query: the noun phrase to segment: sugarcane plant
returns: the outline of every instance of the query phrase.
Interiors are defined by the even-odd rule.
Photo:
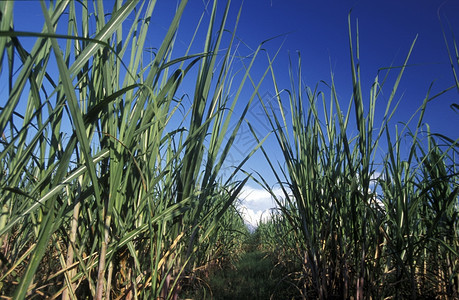
[[[439,96],[455,88],[451,87],[435,95],[430,94],[430,88],[417,113],[417,123],[412,126],[413,117],[394,132],[391,121],[400,100],[396,103],[397,91],[416,41],[414,40],[401,67],[389,68],[381,81],[379,72],[371,86],[368,103],[363,95],[360,76],[358,30],[355,41],[349,16],[349,36],[352,88],[352,95],[348,105],[343,112],[334,79],[321,90],[318,84],[313,90],[303,84],[301,72],[301,55],[298,59],[298,69],[296,77],[290,62],[290,89],[280,89],[274,68],[271,72],[276,96],[275,102],[261,101],[278,145],[283,155],[280,163],[273,162],[266,148],[261,148],[283,193],[281,197],[277,196],[272,186],[259,174],[258,181],[274,198],[281,212],[281,217],[274,215],[270,225],[275,240],[283,241],[287,235],[293,240],[282,244],[299,250],[290,252],[278,261],[292,261],[292,255],[296,256],[296,272],[291,272],[288,280],[295,282],[303,298],[328,299],[332,297],[377,298],[416,298],[423,296],[441,295],[446,298],[458,296],[457,244],[459,235],[457,219],[459,194],[456,155],[459,140],[432,134],[422,120],[428,104]],[[389,74],[395,68],[398,72],[383,110],[378,109],[377,100],[382,97]],[[405,154],[401,146],[405,141],[411,145]],[[279,225],[285,228],[276,234]],[[436,140],[440,137],[442,141],[441,147]],[[386,154],[377,157],[381,150]]]
[[[9,78],[7,100],[0,110],[1,147],[0,214],[1,296],[23,299],[32,295],[62,299],[101,298],[177,298],[183,281],[196,270],[228,253],[214,248],[220,243],[237,240],[241,222],[235,215],[233,203],[247,180],[238,176],[240,169],[254,150],[224,178],[222,168],[255,93],[244,103],[242,112],[235,109],[257,52],[251,59],[236,87],[237,93],[233,96],[233,65],[238,62],[233,44],[238,18],[232,30],[226,31],[230,1],[223,7],[222,17],[214,0],[201,52],[190,54],[202,24],[197,30],[184,54],[176,55],[175,38],[188,1],[180,1],[165,35],[158,45],[148,45],[148,30],[155,15],[156,1],[116,0],[108,14],[102,1],[40,1],[44,23],[41,32],[23,32],[15,30],[14,1],[1,2],[0,55],[2,78]],[[35,38],[34,47],[26,49],[22,37]],[[183,92],[184,82],[195,82],[194,90]],[[181,92],[193,95],[190,104]]]

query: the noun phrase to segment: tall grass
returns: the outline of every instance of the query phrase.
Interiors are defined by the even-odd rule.
[[[275,70],[271,72],[278,103],[262,103],[283,157],[278,167],[262,147],[263,152],[283,192],[283,197],[276,197],[272,187],[260,175],[260,183],[272,194],[282,214],[276,214],[263,232],[266,241],[283,241],[284,250],[279,260],[286,264],[293,261],[298,266],[290,274],[290,280],[295,281],[303,298],[329,299],[334,297],[359,299],[406,298],[416,299],[422,296],[448,298],[458,296],[458,242],[459,234],[457,221],[459,189],[456,156],[459,141],[443,137],[441,146],[423,122],[428,103],[454,87],[432,96],[429,89],[417,116],[417,124],[410,120],[400,128],[393,129],[391,119],[398,105],[395,101],[397,91],[416,40],[412,44],[392,86],[385,107],[381,110],[377,103],[387,83],[388,74],[380,82],[379,75],[371,86],[368,101],[362,92],[360,74],[358,32],[355,46],[349,20],[349,36],[352,88],[352,96],[347,107],[342,109],[333,78],[324,92],[304,86],[302,81],[300,56],[296,75],[290,65],[291,88],[282,91],[278,88]],[[377,157],[377,150],[387,148],[383,159]],[[406,141],[410,145],[406,153],[402,146]],[[289,110],[284,109],[284,100],[289,104]],[[376,124],[377,114],[383,116]]]
[[[415,120],[394,129],[391,124],[398,87],[413,47],[413,43],[392,87],[380,121],[376,123],[377,103],[388,77],[376,78],[366,101],[361,87],[358,40],[355,47],[349,25],[351,69],[353,93],[348,106],[342,109],[333,79],[326,92],[308,88],[302,82],[300,57],[297,75],[290,66],[291,87],[283,94],[278,86],[271,59],[259,82],[253,82],[250,74],[261,45],[246,63],[236,56],[235,34],[241,9],[233,27],[228,29],[230,0],[221,9],[214,0],[208,25],[204,26],[204,13],[188,48],[181,54],[175,42],[188,1],[180,1],[165,35],[155,48],[151,61],[146,56],[148,31],[155,16],[156,1],[138,0],[114,1],[107,15],[103,1],[40,1],[44,21],[42,31],[17,32],[14,1],[0,2],[0,68],[2,78],[8,78],[7,102],[0,107],[0,262],[0,296],[18,299],[38,297],[59,298],[176,299],[184,285],[193,285],[198,271],[220,266],[240,256],[244,249],[241,237],[248,233],[233,203],[249,178],[240,174],[245,161],[260,147],[283,190],[283,198],[277,197],[269,184],[261,177],[260,181],[273,195],[280,209],[269,223],[261,225],[258,231],[265,241],[264,249],[277,252],[279,261],[284,264],[288,280],[304,298],[416,298],[422,296],[458,297],[459,276],[457,140],[432,133],[422,120],[430,101],[448,90],[436,95],[427,94]],[[228,174],[224,169],[233,143],[264,78],[269,72],[273,78],[278,105],[263,103],[276,139],[283,154],[285,168],[278,168],[261,146],[263,139]],[[254,89],[248,100],[241,104],[241,96],[247,80],[252,82]],[[204,29],[202,49],[197,53],[190,53]],[[179,93],[191,85],[191,104]],[[23,44],[25,37],[35,39],[31,50]],[[383,159],[376,156],[378,149],[388,146]],[[237,63],[242,63],[241,74],[232,73]],[[285,111],[282,104],[286,93],[290,109]],[[404,142],[410,143],[407,152],[402,147]],[[351,134],[354,123],[357,134]]]
[[[238,251],[239,233],[230,227],[241,228],[232,204],[248,178],[236,179],[244,160],[225,179],[221,176],[224,163],[251,101],[244,103],[242,114],[236,115],[235,110],[253,59],[236,87],[237,93],[231,98],[233,75],[230,71],[235,59],[233,42],[236,27],[232,27],[228,44],[223,44],[229,9],[229,0],[220,17],[217,1],[213,3],[201,53],[190,54],[191,47],[178,57],[175,39],[187,2],[181,1],[163,39],[156,49],[153,60],[149,61],[145,54],[149,26],[154,18],[155,1],[114,1],[108,15],[102,1],[72,1],[40,2],[45,22],[40,32],[15,32],[14,1],[0,2],[1,17],[0,48],[3,77],[10,78],[7,100],[0,112],[1,160],[0,205],[1,296],[22,299],[36,295],[50,298],[77,299],[88,297],[99,299],[176,298],[185,278],[208,263],[220,259],[230,251]],[[192,105],[188,106],[178,92],[185,79],[195,83]],[[23,46],[21,37],[35,37],[35,43],[31,51]],[[217,245],[223,243],[235,244],[223,251]],[[183,108],[190,113],[181,118],[178,112]],[[230,122],[238,124],[231,131]],[[198,68],[197,75],[189,71]]]

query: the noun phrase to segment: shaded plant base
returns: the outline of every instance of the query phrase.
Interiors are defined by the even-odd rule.
[[[205,284],[200,284],[194,287],[189,286],[185,287],[180,298],[183,299],[213,299],[217,300],[236,299],[301,299],[296,290],[284,280],[286,271],[281,269],[272,253],[264,252],[248,247],[253,249],[245,253],[240,258],[233,266],[229,265],[221,269],[216,269],[209,272],[208,277],[204,280]]]

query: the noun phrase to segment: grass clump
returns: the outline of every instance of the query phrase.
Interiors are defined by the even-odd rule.
[[[242,114],[234,111],[245,80],[232,85],[233,43],[237,25],[227,31],[229,2],[221,9],[215,0],[209,11],[210,21],[203,37],[204,43],[198,53],[189,54],[195,38],[190,40],[190,47],[179,56],[175,41],[187,2],[181,0],[163,38],[155,46],[155,56],[146,55],[148,30],[155,15],[156,1],[136,0],[105,2],[82,1],[31,2],[43,13],[44,25],[39,32],[17,32],[13,1],[0,2],[1,21],[0,59],[2,76],[9,79],[7,101],[0,109],[0,208],[1,296],[22,299],[36,296],[67,299],[102,298],[175,299],[188,275],[229,253],[237,252],[243,223],[232,205],[247,180],[247,175],[237,179],[237,174],[251,153],[225,176],[222,169],[251,101],[245,102]],[[180,93],[185,77],[190,87],[191,103]],[[23,37],[33,38],[34,44],[30,49],[23,45]],[[250,70],[249,66],[242,74],[245,79]],[[110,13],[106,13],[106,5],[111,5]],[[235,87],[239,91],[235,96],[231,91]]]
[[[459,234],[457,221],[459,192],[457,166],[457,152],[459,140],[432,134],[428,125],[423,125],[423,117],[428,108],[428,103],[456,86],[431,96],[429,90],[418,112],[417,121],[413,127],[410,120],[401,127],[391,127],[391,119],[397,106],[393,102],[415,42],[414,41],[390,91],[390,96],[382,113],[382,118],[377,125],[377,100],[384,88],[387,76],[380,82],[378,75],[371,86],[369,101],[365,100],[361,86],[358,44],[356,52],[353,47],[351,25],[349,20],[349,35],[353,94],[347,108],[342,109],[333,80],[324,92],[304,86],[301,75],[301,56],[299,60],[297,74],[290,68],[291,88],[282,93],[278,86],[274,70],[271,72],[278,103],[262,103],[283,157],[278,168],[264,148],[263,152],[282,190],[282,196],[277,196],[271,186],[260,176],[260,182],[277,202],[280,212],[273,215],[264,236],[267,246],[273,247],[280,242],[284,249],[279,260],[286,265],[292,265],[296,271],[288,274],[306,299],[355,298],[396,299],[440,296],[444,299],[458,297],[459,287]],[[382,146],[386,154],[380,159],[375,154]],[[406,140],[409,146],[406,153],[401,146]],[[284,103],[288,103],[290,110],[286,111]]]

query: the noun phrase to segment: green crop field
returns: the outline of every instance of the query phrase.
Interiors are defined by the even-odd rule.
[[[455,39],[448,55],[452,65],[451,86],[437,94],[426,87],[424,102],[408,122],[393,126],[392,119],[398,107],[398,89],[416,43],[414,39],[402,65],[386,70],[397,79],[392,83],[383,76],[375,78],[368,95],[361,88],[359,34],[353,28],[353,17],[349,15],[349,44],[352,96],[344,107],[332,76],[326,89],[312,88],[303,83],[301,55],[290,64],[289,85],[283,87],[273,60],[281,53],[266,53],[263,41],[248,57],[241,57],[236,50],[238,23],[243,7],[230,22],[230,1],[213,1],[198,21],[199,26],[185,49],[177,42],[177,33],[188,1],[180,1],[163,37],[152,46],[147,33],[154,25],[155,0],[73,1],[37,1],[43,21],[35,31],[16,31],[15,1],[0,1],[0,68],[5,95],[0,104],[0,299],[417,299],[424,298],[453,299],[459,297],[459,174],[457,137],[437,134],[424,121],[429,102],[446,93],[459,93],[459,82],[456,75],[459,56]],[[239,197],[249,179],[270,192],[278,208],[251,233],[240,214]],[[229,155],[242,126],[249,126],[254,147],[228,169]],[[265,112],[271,133],[261,137],[252,125],[249,110],[256,102]],[[256,154],[261,154],[270,170],[246,171],[245,165]],[[269,81],[275,101],[266,102],[261,95],[260,87]],[[273,138],[280,154],[274,159],[264,142]],[[265,172],[272,172],[283,195],[276,193]],[[264,59],[261,76],[252,75],[260,57]],[[383,146],[384,157],[375,154]],[[451,109],[459,110],[456,102]]]

